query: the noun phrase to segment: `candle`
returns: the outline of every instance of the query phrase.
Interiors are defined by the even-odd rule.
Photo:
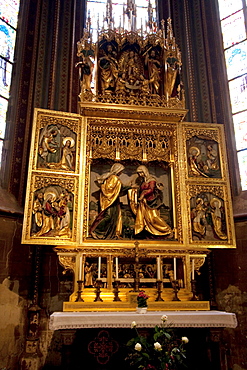
[[[118,275],[118,257],[116,257],[116,278],[117,280],[119,276]]]
[[[192,259],[192,280],[196,279],[195,278],[194,264],[194,259]]]
[[[168,18],[171,18],[171,11],[170,4],[170,0],[168,0]]]
[[[82,280],[82,255],[80,255],[79,262],[79,280]]]
[[[161,256],[157,257],[157,279],[160,280],[161,278],[160,263],[160,257]]]
[[[178,279],[177,278],[177,277],[176,274],[177,276],[176,271],[176,257],[174,257],[174,280]]]
[[[98,257],[98,279],[100,279],[101,269],[101,257]]]

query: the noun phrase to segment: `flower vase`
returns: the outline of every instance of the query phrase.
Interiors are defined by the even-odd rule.
[[[137,313],[142,314],[146,314],[147,310],[147,307],[137,307],[136,310]]]

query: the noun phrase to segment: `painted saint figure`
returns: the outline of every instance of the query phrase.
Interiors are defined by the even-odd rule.
[[[198,147],[193,146],[189,148],[189,155],[188,159],[189,165],[189,175],[192,176],[199,176],[208,177],[205,173],[200,170],[197,163],[197,159],[201,153]]]
[[[194,231],[204,237],[206,232],[206,212],[205,214],[206,209],[204,205],[204,202],[202,198],[198,198],[196,201],[196,206],[194,212],[195,214],[193,220],[193,227]]]
[[[87,263],[86,261],[84,270],[85,274],[85,287],[92,287],[93,285],[93,264],[90,265],[88,261]]]
[[[118,76],[118,65],[116,57],[117,57],[117,53],[113,50],[112,44],[108,44],[107,47],[105,54],[99,61],[99,65],[101,73],[100,74],[101,89],[103,94],[108,93],[110,93],[115,90],[116,81]]]
[[[43,220],[43,215],[42,217],[43,209],[44,196],[43,192],[39,192],[36,196],[36,197],[34,201],[33,208],[32,212],[34,217],[33,228],[33,230],[35,233],[39,231],[42,226]]]
[[[152,94],[159,94],[160,80],[161,62],[157,59],[156,52],[153,48],[151,52],[146,54],[145,60],[145,64],[148,70],[148,78],[150,86],[150,90]]]
[[[76,65],[76,67],[79,67],[79,77],[81,86],[81,90],[83,93],[87,92],[91,92],[91,87],[92,77],[94,66],[92,59],[94,56],[94,52],[91,50],[83,50],[80,56],[80,60]]]
[[[72,138],[68,137],[63,140],[63,144],[64,146],[62,151],[61,168],[63,169],[67,169],[72,170],[73,168],[73,155],[72,150],[71,150],[74,145],[74,141]]]
[[[49,129],[45,127],[42,132],[40,141],[39,150],[39,154],[43,159],[46,162],[54,162],[54,158],[56,158],[58,153],[59,144],[56,140],[56,136],[58,135],[58,131],[56,127],[53,127]]]
[[[222,220],[221,207],[221,203],[219,199],[215,198],[213,198],[212,200],[211,198],[210,204],[212,208],[211,214],[212,218],[214,231],[217,236],[221,239],[223,240],[227,239],[227,235],[222,231]]]
[[[146,166],[141,165],[137,169],[137,173],[139,177],[140,181],[140,185],[138,189],[132,189],[128,191],[130,201],[130,205],[133,212],[136,216],[135,223],[135,235],[139,234],[145,230],[151,234],[157,236],[172,236],[173,232],[170,226],[161,218],[159,209],[163,202],[161,198],[160,192],[157,186],[157,180],[154,176],[150,174]]]
[[[90,233],[93,238],[98,239],[116,239],[121,238],[122,230],[122,217],[119,196],[125,194],[123,193],[129,189],[129,187],[123,187],[123,186],[119,178],[119,176],[124,169],[124,165],[115,162],[108,173],[102,175],[95,181],[97,186],[100,188],[100,212],[94,221],[90,229]]]
[[[58,236],[62,236],[71,237],[70,220],[70,210],[68,205],[70,198],[68,193],[66,194],[61,193],[60,195],[60,199],[58,205],[57,211],[58,211],[57,217],[56,234]]]
[[[57,215],[57,211],[55,208],[53,203],[55,202],[56,196],[54,193],[50,192],[46,193],[45,192],[44,199],[42,217],[42,224],[41,229],[34,235],[37,236],[42,236],[55,229],[55,220]]]

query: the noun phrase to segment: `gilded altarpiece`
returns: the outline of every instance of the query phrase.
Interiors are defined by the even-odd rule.
[[[157,281],[162,281],[163,294],[169,302],[173,301],[170,290],[174,281],[178,282],[182,303],[165,304],[167,309],[208,309],[208,303],[200,301],[190,302],[189,293],[194,276],[203,264],[209,248],[234,248],[235,244],[228,173],[227,168],[223,126],[215,124],[206,125],[181,122],[181,112],[160,111],[154,108],[148,112],[122,112],[119,117],[106,117],[109,108],[96,112],[91,107],[91,114],[83,108],[79,115],[38,109],[35,113],[34,128],[31,150],[23,235],[23,243],[55,245],[61,265],[74,274],[75,290],[69,302],[64,303],[64,310],[112,309],[108,302],[105,306],[93,308],[86,302],[78,302],[77,281],[81,281],[85,291],[93,298],[91,290],[101,280],[103,289],[109,290],[118,278],[120,289],[127,292],[138,281],[138,288],[154,289]],[[129,292],[129,299],[119,309],[127,310],[135,304]],[[157,309],[161,303],[154,300],[152,309]]]
[[[135,30],[114,29],[110,19],[107,29],[99,30],[97,43],[92,41],[90,16],[81,40],[77,42],[79,81],[81,90],[79,96],[79,114],[36,109],[34,118],[22,242],[27,244],[52,245],[65,272],[73,274],[74,288],[68,303],[64,302],[64,311],[124,311],[135,310],[137,292],[143,289],[149,294],[149,310],[209,310],[209,300],[198,289],[202,267],[211,248],[235,248],[233,216],[232,212],[223,125],[184,122],[186,114],[182,74],[181,54],[173,35],[171,19],[161,22],[161,29],[157,30],[155,23],[149,23],[149,33]]]

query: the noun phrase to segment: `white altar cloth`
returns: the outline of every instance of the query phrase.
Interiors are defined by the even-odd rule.
[[[138,314],[134,312],[55,312],[50,316],[49,327],[52,330],[78,329],[85,328],[130,328],[134,320],[139,328],[149,328],[161,323],[161,316],[164,315],[168,316],[167,324],[172,327],[195,327],[199,328],[206,327],[222,327],[235,328],[237,324],[236,314],[219,311],[150,311],[145,314]]]

